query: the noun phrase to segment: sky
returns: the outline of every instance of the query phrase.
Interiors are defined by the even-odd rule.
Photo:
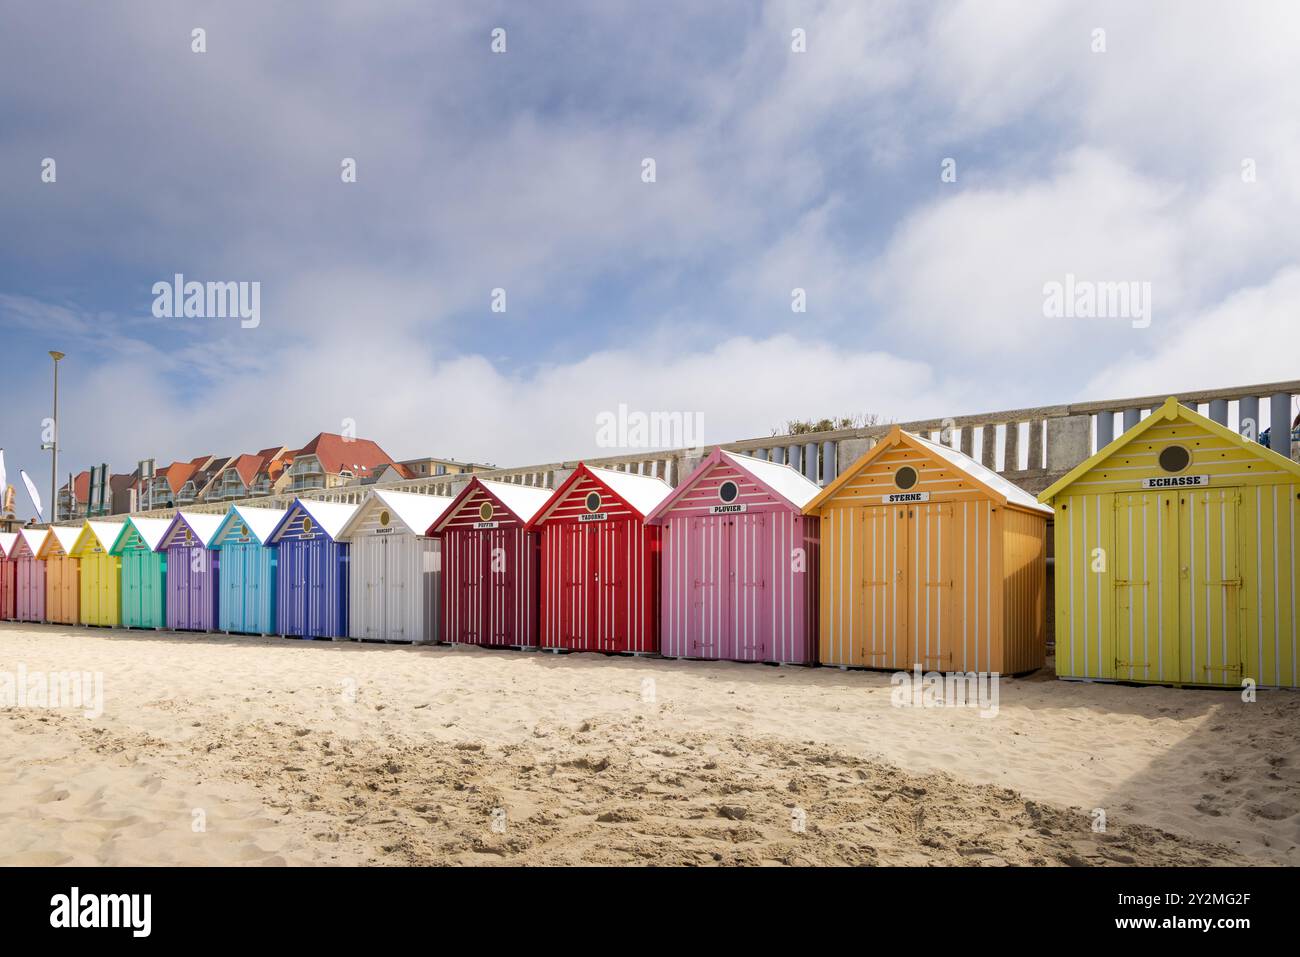
[[[97,4],[0,0],[0,439],[12,484],[23,467],[48,497],[50,457],[38,447],[52,397],[50,349],[60,349],[60,476],[105,460],[113,469],[304,443],[317,432],[354,428],[398,458],[432,455],[514,466],[636,451],[600,443],[599,416],[618,410],[698,415],[706,444],[766,435],[789,419],[873,413],[891,421],[1300,378],[1300,5],[1292,2],[753,2],[263,2]],[[259,319],[155,316],[153,287],[179,273],[191,281],[260,283]],[[1146,313],[1096,317],[1050,315],[1046,288],[1067,278],[1150,290]]]

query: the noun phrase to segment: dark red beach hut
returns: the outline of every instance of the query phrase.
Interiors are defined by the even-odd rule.
[[[651,653],[658,652],[658,556],[660,529],[646,525],[645,519],[672,491],[671,487],[658,478],[581,465],[553,492],[543,509],[529,522],[526,530],[539,533],[541,553],[540,646],[546,648],[579,651]]]
[[[535,647],[538,642],[538,536],[525,532],[525,526],[549,500],[551,490],[481,479],[473,477],[426,533],[441,540],[442,614],[440,636],[444,642],[514,647]]]
[[[812,664],[817,660],[817,519],[804,517],[801,510],[821,489],[792,467],[716,449],[648,516],[647,523],[661,528],[661,654],[677,657]]]
[[[10,559],[10,553],[17,543],[18,533],[0,533],[0,620],[13,620],[16,616],[16,598],[17,588],[16,561]]]

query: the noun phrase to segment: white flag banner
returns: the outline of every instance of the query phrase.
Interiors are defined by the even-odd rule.
[[[20,470],[20,476],[24,483],[39,518],[44,522],[44,516],[40,496],[35,485],[24,470]]]

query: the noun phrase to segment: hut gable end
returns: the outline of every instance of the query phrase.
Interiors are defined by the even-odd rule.
[[[1174,445],[1186,449],[1190,461],[1176,475],[1200,477],[1199,485],[1250,485],[1294,483],[1300,479],[1300,465],[1169,399],[1148,417],[1088,459],[1038,496],[1044,503],[1064,494],[1091,494],[1143,490],[1145,480],[1172,475],[1161,466],[1160,454]]]

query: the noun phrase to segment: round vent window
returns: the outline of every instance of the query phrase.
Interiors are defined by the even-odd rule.
[[[238,536],[246,536],[248,533],[247,529],[243,524],[235,526],[235,534]]]
[[[599,511],[601,504],[600,494],[596,492],[592,492],[587,495],[585,502],[586,511],[593,513]]]
[[[1162,470],[1168,473],[1178,473],[1187,468],[1191,461],[1190,453],[1184,446],[1173,445],[1165,448],[1159,454],[1158,461]]]
[[[733,481],[729,480],[723,482],[719,488],[718,494],[721,501],[725,503],[733,503],[738,497],[739,492],[737,484]]]
[[[388,510],[381,510],[378,518],[380,526],[385,528],[389,526],[391,521],[391,516]]]
[[[304,517],[302,521],[302,532],[305,534],[310,534],[314,526],[310,517]]]
[[[191,530],[187,528],[185,534],[185,541],[186,545],[192,544],[192,535]]]
[[[918,474],[915,468],[911,466],[902,466],[895,472],[894,481],[897,488],[904,490],[908,490],[914,487],[918,480]]]
[[[480,520],[486,522],[491,521],[494,511],[492,504],[489,502],[485,502],[481,504],[479,511]]]

